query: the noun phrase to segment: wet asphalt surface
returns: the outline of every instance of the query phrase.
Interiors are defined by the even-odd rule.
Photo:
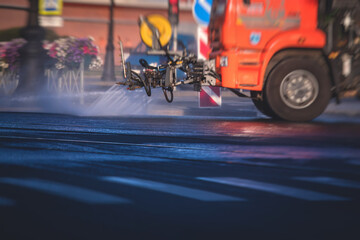
[[[345,118],[340,119],[323,116],[310,123],[294,123],[276,122],[262,117],[252,116],[244,118],[173,116],[92,117],[39,113],[16,113],[2,112],[0,116],[0,239],[265,239],[359,239],[360,191],[360,122]]]

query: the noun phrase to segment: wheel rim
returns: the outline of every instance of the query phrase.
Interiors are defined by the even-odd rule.
[[[313,74],[308,71],[304,70],[296,70],[291,72],[283,78],[280,88],[280,95],[284,103],[288,106],[294,109],[302,109],[307,107],[313,103],[318,95],[319,91],[319,86],[318,82],[316,78]]]

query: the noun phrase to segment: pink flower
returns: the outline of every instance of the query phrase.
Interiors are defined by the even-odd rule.
[[[84,54],[91,54],[90,50],[88,46],[84,46],[83,49]]]

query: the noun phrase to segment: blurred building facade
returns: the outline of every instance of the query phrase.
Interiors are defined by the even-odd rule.
[[[63,15],[64,23],[62,27],[51,27],[58,35],[63,36],[85,37],[90,36],[94,38],[95,42],[100,48],[101,55],[104,57],[107,38],[109,11],[110,0],[63,0]],[[125,48],[130,49],[134,48],[141,42],[140,38],[138,24],[138,19],[140,15],[146,15],[154,13],[162,14],[167,17],[168,11],[168,0],[115,0],[114,19],[114,37],[116,50],[115,55],[115,61],[117,66],[119,61],[118,54],[118,48],[117,39],[121,38]],[[192,13],[192,6],[193,0],[180,0],[179,32],[193,33],[196,34],[196,25]],[[21,27],[25,25],[27,20],[27,13],[23,11],[19,11],[4,9],[0,9],[0,30],[16,27]],[[28,0],[1,0],[1,4],[21,6],[28,6]]]

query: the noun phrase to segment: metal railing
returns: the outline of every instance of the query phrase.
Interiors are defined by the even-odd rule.
[[[48,91],[63,94],[73,94],[79,97],[80,103],[83,104],[84,102],[84,64],[85,63],[81,62],[79,68],[63,69],[57,69],[55,68],[45,69],[45,75],[47,87]],[[6,68],[6,64],[0,61],[0,95],[7,96],[11,96],[15,91],[19,84],[19,76],[18,71],[13,71]]]
[[[47,87],[49,91],[53,91],[57,93],[71,94],[75,94],[79,95],[80,103],[83,104],[84,102],[84,64],[85,63],[81,62],[79,68],[63,69],[57,69],[53,68],[45,70],[45,75],[47,82]]]
[[[0,61],[0,94],[3,95],[11,95],[16,89],[18,85],[19,81],[19,76],[17,72],[8,70],[5,62]]]

